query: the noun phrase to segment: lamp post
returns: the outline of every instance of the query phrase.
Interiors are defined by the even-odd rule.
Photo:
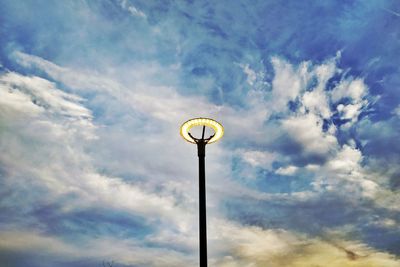
[[[205,169],[205,148],[207,144],[212,143],[220,139],[224,135],[224,130],[221,124],[214,120],[207,118],[195,118],[185,122],[180,129],[180,134],[185,140],[189,142],[197,145],[198,156],[199,160],[199,231],[200,253],[200,267],[207,267],[207,241],[206,218],[206,192]],[[196,126],[202,126],[202,134],[201,138],[196,138],[189,132],[191,128]],[[209,127],[214,130],[214,134],[207,138],[204,138],[205,132],[205,127]]]

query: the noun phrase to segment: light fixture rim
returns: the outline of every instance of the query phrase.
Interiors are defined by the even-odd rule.
[[[212,128],[215,132],[215,136],[208,141],[208,143],[213,143],[217,141],[223,137],[224,133],[224,128],[221,123],[213,119],[205,117],[198,117],[187,120],[183,123],[180,128],[180,134],[184,140],[190,143],[196,144],[195,140],[194,140],[189,136],[188,135],[189,130],[193,127],[196,126],[206,126]],[[209,123],[205,123],[195,124],[195,123],[191,125],[189,123],[193,121],[201,120],[202,119],[207,120],[212,122],[215,124]],[[186,137],[183,131],[183,127],[188,124],[189,124],[189,128],[187,128],[186,133]]]

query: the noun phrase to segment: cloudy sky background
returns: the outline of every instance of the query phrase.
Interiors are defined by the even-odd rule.
[[[114,261],[116,266],[198,266],[197,169],[196,147],[181,140],[178,127],[189,118],[202,116],[216,119],[225,126],[225,137],[206,149],[209,265],[220,267],[292,267],[400,266],[400,66],[400,3],[396,1],[130,1],[12,1],[0,0],[0,260],[2,266],[60,267],[73,266],[101,266],[103,261]]]

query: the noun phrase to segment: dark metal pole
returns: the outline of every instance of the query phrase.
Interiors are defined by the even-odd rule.
[[[205,170],[205,149],[206,143],[204,140],[204,128],[203,131],[203,138],[200,140],[197,143],[199,162],[199,229],[200,251],[200,267],[207,267],[207,241],[206,218],[206,193]]]
[[[211,143],[216,141],[222,137],[224,131],[222,125],[215,121],[210,119],[204,118],[196,118],[198,119],[193,119],[186,122],[181,126],[181,134],[183,138],[191,143],[196,143],[197,145],[199,162],[199,233],[200,267],[207,267],[207,231],[206,208],[206,191],[205,168],[205,148],[207,144],[211,141]],[[195,137],[188,131],[194,126],[199,126],[201,125],[203,126],[201,139]],[[204,138],[206,126],[213,128],[214,132],[209,138]],[[215,140],[212,139],[215,137]]]

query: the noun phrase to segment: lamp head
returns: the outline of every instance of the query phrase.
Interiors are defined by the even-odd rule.
[[[215,142],[220,139],[223,135],[224,133],[224,129],[222,125],[216,121],[212,119],[206,118],[195,118],[189,120],[182,124],[180,131],[181,136],[187,141],[191,143],[197,144],[199,140],[208,141],[205,143],[211,143]],[[204,131],[203,134],[202,139],[198,139],[193,137],[189,132],[191,128],[196,127],[194,126],[199,126],[208,127],[212,128],[214,131],[214,135],[209,138],[211,139],[204,139]]]

